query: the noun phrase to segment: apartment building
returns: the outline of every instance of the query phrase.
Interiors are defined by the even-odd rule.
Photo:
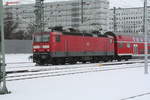
[[[45,27],[45,31],[46,31],[50,30],[47,28],[57,26],[62,26],[68,28],[73,27],[71,28],[76,28],[82,30],[90,30],[98,28],[102,28],[102,29],[104,32],[108,30],[108,18],[109,6],[109,2],[106,0],[83,0],[83,3],[81,3],[81,0],[72,0],[68,1],[54,2],[45,3],[44,6],[44,13]],[[13,19],[15,21],[19,23],[19,25],[18,29],[21,30],[27,31],[28,27],[32,26],[30,25],[35,25],[35,17],[34,12],[35,8],[35,4],[27,4],[23,5],[10,5],[5,6],[5,9],[8,14],[8,12],[12,13]],[[81,10],[82,6],[81,4],[83,4],[83,10]]]
[[[109,29],[110,31],[114,31],[114,27],[116,32],[116,33],[121,34],[129,34],[142,35],[143,33],[143,14],[144,16],[143,11],[144,13],[143,9],[144,11],[143,7],[137,7],[135,8],[117,8],[114,13],[114,11],[114,9],[110,9],[109,14]],[[150,34],[150,26],[149,28],[150,22],[150,7],[148,7],[148,21],[147,19],[148,23],[148,34]],[[114,17],[114,14],[115,14],[116,17]]]

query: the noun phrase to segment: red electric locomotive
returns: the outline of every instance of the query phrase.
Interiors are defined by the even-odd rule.
[[[74,32],[70,32],[52,31],[54,32],[49,32],[40,34],[36,34],[34,35],[33,46],[33,61],[40,65],[49,64],[62,64],[69,63],[73,64],[77,62],[81,62],[86,63],[87,61],[92,62],[104,61],[113,60],[114,58],[115,53],[114,48],[114,40],[112,36],[100,35],[86,33]]]

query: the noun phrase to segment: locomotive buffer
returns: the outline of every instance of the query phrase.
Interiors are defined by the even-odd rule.
[[[4,17],[3,9],[4,11],[3,6],[3,0],[0,0],[0,94],[5,94],[9,93],[6,87],[6,82],[5,75],[6,77],[5,67],[6,63],[5,65],[5,57],[4,42],[4,26],[3,21],[4,23],[3,18],[4,18],[3,15]]]

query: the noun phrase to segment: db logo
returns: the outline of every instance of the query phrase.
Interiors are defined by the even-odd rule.
[[[87,41],[86,46],[90,46],[90,43],[88,42]]]

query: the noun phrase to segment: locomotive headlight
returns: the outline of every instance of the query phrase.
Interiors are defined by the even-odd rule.
[[[33,50],[33,52],[36,52],[36,50]]]
[[[37,45],[38,46],[33,46],[34,49],[39,49],[41,47]]]
[[[48,45],[43,45],[43,48],[48,49],[46,48],[50,48],[50,46]]]

